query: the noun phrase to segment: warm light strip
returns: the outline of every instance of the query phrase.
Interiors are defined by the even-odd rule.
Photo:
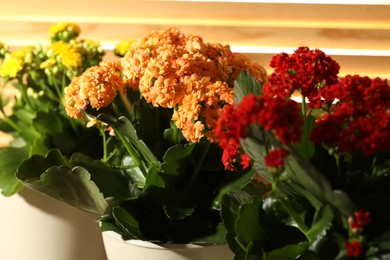
[[[345,49],[323,48],[319,48],[324,52],[329,55],[353,56],[383,56],[390,57],[390,50],[384,50],[362,49]],[[262,46],[231,46],[231,50],[235,52],[246,53],[266,53],[271,54],[284,52],[289,53],[293,53],[296,48],[278,48]],[[312,46],[307,46],[310,47]]]
[[[59,21],[73,22],[78,23],[107,24],[154,25],[153,24],[172,26],[218,26],[225,27],[229,26],[236,27],[252,27],[275,28],[312,28],[316,29],[320,28],[335,29],[365,29],[386,30],[390,30],[390,23],[386,22],[374,22],[362,19],[361,21],[339,21],[319,20],[315,21],[299,20],[281,20],[260,19],[242,19],[238,20],[233,18],[217,19],[177,18],[159,18],[137,17],[121,17],[71,16],[67,17],[55,16],[46,16],[42,15],[36,16],[5,16],[0,16],[0,21],[12,22],[47,22],[56,23]]]
[[[325,48],[317,47],[328,55],[353,56],[360,56],[383,57],[390,57],[390,50],[361,49],[343,49],[329,48]],[[280,48],[264,46],[237,46],[231,45],[230,47],[233,52],[244,53],[262,54],[275,54],[283,52],[288,53],[292,53],[296,50],[298,46],[293,48],[283,47]],[[7,45],[16,47],[25,46],[29,46],[37,44],[39,42],[31,40],[31,41],[24,40],[22,41],[6,41]],[[116,42],[101,42],[102,48],[105,50],[114,50]],[[47,44],[47,41],[40,41],[39,44]],[[310,48],[314,48],[316,47],[308,46]]]
[[[365,0],[314,0],[316,1],[310,0],[272,0],[266,1],[268,0],[211,0],[213,1],[207,0],[164,0],[162,1],[173,2],[221,2],[244,3],[271,3],[298,4],[336,4],[359,5],[390,5],[390,1],[386,0],[373,0],[369,1]]]
[[[352,56],[371,56],[390,57],[390,50],[374,50],[366,49],[368,50],[358,49],[341,49],[323,48],[319,48],[328,55]],[[229,46],[233,52],[244,53],[275,54],[283,52],[288,53],[293,53],[297,48],[278,48],[258,46],[259,47],[249,46]],[[115,47],[115,43],[109,42],[105,42],[101,44],[104,50],[113,50]]]

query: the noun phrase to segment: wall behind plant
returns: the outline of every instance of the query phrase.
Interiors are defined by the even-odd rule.
[[[291,52],[299,46],[303,45],[324,50],[328,54],[332,55],[342,66],[341,75],[350,74],[357,74],[390,78],[390,1],[357,1],[221,1],[138,1],[116,0],[70,0],[64,1],[42,0],[2,0],[0,8],[0,40],[16,48],[22,46],[42,42],[47,39],[49,26],[60,21],[74,22],[80,25],[83,37],[100,41],[108,51],[109,55],[114,45],[120,40],[140,37],[151,30],[175,26],[186,32],[201,35],[205,41],[230,44],[233,50],[246,53],[252,59],[258,61],[267,67],[270,59],[274,54],[282,51]]]

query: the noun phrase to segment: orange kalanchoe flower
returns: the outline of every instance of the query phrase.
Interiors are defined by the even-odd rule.
[[[147,102],[156,107],[176,108],[172,118],[187,140],[193,142],[197,142],[205,135],[212,143],[217,141],[213,131],[225,105],[233,103],[233,85],[240,72],[244,69],[253,74],[258,81],[266,82],[266,70],[258,64],[252,62],[243,55],[231,51],[228,45],[204,43],[202,37],[181,33],[176,27],[161,31],[154,31],[147,35],[139,41],[135,42],[120,62],[104,62],[97,66],[87,69],[80,78],[75,78],[71,84],[65,89],[65,106],[68,114],[75,118],[83,117],[82,112],[89,105],[93,108],[97,109],[108,106],[114,99],[117,90],[124,91],[125,85],[141,93]]]
[[[225,104],[233,104],[233,84],[242,69],[248,70],[259,82],[266,82],[266,70],[258,64],[252,62],[243,55],[231,51],[230,46],[213,43],[205,43],[200,36],[181,33],[176,27],[161,31],[154,31],[147,35],[138,42],[134,44],[121,61],[123,69],[124,81],[134,89],[138,89],[147,102],[156,107],[177,108],[172,118],[187,140],[197,142],[205,135],[210,141],[216,141],[212,132]]]
[[[64,89],[65,96],[64,99],[64,104],[67,114],[73,118],[79,118],[83,117],[82,111],[86,109],[88,105],[95,109],[99,109],[103,107],[107,107],[114,99],[118,91],[124,92],[125,86],[121,76],[121,66],[119,62],[106,62],[101,63],[97,66],[90,67],[80,76],[73,79],[69,86]]]

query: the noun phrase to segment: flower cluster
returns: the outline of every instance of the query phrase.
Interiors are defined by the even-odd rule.
[[[321,51],[317,49],[311,50],[307,47],[300,47],[290,56],[284,52],[273,57],[270,63],[270,67],[275,69],[269,78],[269,83],[263,86],[263,90],[264,94],[274,96],[284,96],[289,97],[297,91],[302,95],[308,98],[310,102],[309,105],[312,107],[319,107],[322,103],[321,95],[321,90],[332,85],[338,81],[338,75],[340,67],[338,63]]]
[[[181,33],[176,27],[165,30],[151,32],[137,42],[132,43],[130,48],[121,60],[124,85],[135,90],[139,90],[146,101],[156,107],[175,108],[172,118],[187,140],[197,142],[204,136],[215,142],[216,138],[213,131],[225,105],[233,103],[233,84],[240,71],[244,69],[253,73],[258,81],[266,82],[266,73],[264,68],[257,63],[253,63],[243,55],[231,52],[230,47],[219,44],[205,43],[200,36]],[[97,83],[83,83],[83,87],[88,89],[79,93],[77,98],[76,83],[70,86],[71,90],[67,90],[65,105],[68,112],[72,117],[77,118],[81,116],[80,110],[85,109],[88,102],[89,97],[82,93],[87,93],[90,85],[92,93],[96,93],[91,84]],[[110,101],[112,101],[116,92],[99,89],[106,95],[111,95]],[[76,79],[75,81],[92,82],[84,76],[82,80]],[[102,81],[109,81],[111,77],[103,77]],[[107,102],[102,105],[106,106],[111,102]],[[99,76],[94,76],[96,81]]]
[[[68,117],[85,123],[84,128],[94,125],[92,129],[99,130],[100,137],[93,140],[101,146],[101,156],[92,156],[81,149],[68,156],[61,151],[51,150],[47,155],[31,157],[18,168],[17,177],[26,185],[88,212],[99,214],[102,230],[114,230],[127,238],[180,243],[197,242],[225,243],[225,232],[220,215],[221,197],[229,191],[240,189],[250,181],[255,172],[245,169],[248,175],[226,170],[221,161],[222,151],[216,140],[214,129],[224,108],[234,102],[233,87],[242,70],[251,71],[259,82],[267,82],[265,69],[242,55],[231,52],[230,47],[219,44],[205,43],[200,36],[182,33],[176,28],[152,32],[137,41],[133,42],[124,56],[113,62],[105,61],[86,69],[81,75],[74,77],[64,90],[63,104]],[[50,178],[41,177],[48,171]],[[40,165],[32,170],[30,165]],[[275,103],[272,109],[278,109]],[[67,196],[70,192],[76,196]]]
[[[80,27],[77,24],[73,23],[65,22],[61,22],[51,26],[49,30],[50,37],[53,42],[63,41],[64,42],[68,42],[73,39],[75,39],[79,36],[81,31]]]
[[[4,56],[4,60],[0,68],[0,76],[7,81],[14,81],[36,90],[46,88],[47,96],[57,100],[61,100],[63,93],[63,87],[67,85],[73,77],[80,74],[87,68],[98,63],[102,58],[104,52],[97,42],[78,38],[81,29],[75,24],[69,23],[60,23],[53,25],[50,29],[50,34],[52,41],[50,45],[27,46],[12,52],[7,52]]]
[[[268,183],[268,188],[262,188],[259,196],[266,199],[258,203],[263,206],[252,210],[262,219],[267,217],[278,220],[272,228],[268,228],[267,224],[258,223],[258,231],[268,238],[275,229],[296,227],[297,231],[296,241],[310,245],[298,254],[291,252],[291,259],[300,255],[323,256],[327,259],[352,258],[388,257],[389,253],[388,247],[384,246],[388,240],[390,210],[384,205],[390,202],[390,180],[389,176],[390,150],[390,88],[388,80],[354,75],[338,76],[340,67],[338,63],[318,49],[311,50],[307,47],[300,47],[291,55],[282,53],[273,57],[270,66],[275,69],[265,84],[249,84],[253,78],[244,74],[237,85],[242,96],[238,97],[236,103],[227,107],[217,125],[216,134],[220,139],[219,144],[224,150],[223,161],[226,169],[237,170],[236,164],[241,161],[248,167],[256,170],[260,177]],[[282,248],[261,244],[259,251],[277,255],[287,247],[298,249],[302,244],[291,242],[295,236],[291,235]],[[241,241],[231,240],[232,245],[239,244],[242,249],[236,251],[237,254],[249,253],[249,247],[245,249]],[[245,215],[244,210],[239,221],[228,231],[234,236]],[[300,104],[292,99],[292,95],[300,94],[302,99]],[[236,196],[251,196],[246,194],[231,195],[231,200],[236,201]],[[265,238],[259,234],[256,241],[261,241]],[[250,201],[241,206],[241,208],[249,207]],[[237,218],[237,211],[231,211]]]
[[[361,151],[364,155],[369,156],[381,151],[385,152],[390,150],[390,115],[389,111],[390,107],[390,89],[387,81],[379,78],[371,79],[367,77],[361,77],[357,75],[352,76],[348,75],[337,83],[323,91],[323,98],[329,102],[332,102],[337,99],[337,103],[331,107],[329,112],[322,117],[318,119],[316,126],[311,134],[311,140],[317,143],[325,143],[338,149],[342,152],[348,152]]]
[[[155,106],[159,106],[167,108],[175,108],[173,118],[187,140],[194,142],[198,141],[204,136],[214,141],[216,141],[213,131],[209,131],[214,128],[225,104],[231,104],[233,100],[233,83],[242,69],[246,69],[254,75],[259,82],[266,82],[266,72],[259,64],[253,63],[246,57],[238,53],[232,53],[229,46],[204,42],[200,36],[181,33],[176,27],[165,30],[152,32],[139,41],[134,43],[122,60],[124,79],[129,86],[139,89],[144,98]]]
[[[252,125],[260,124],[264,130],[272,132],[272,135],[264,133],[257,137],[259,141],[264,144],[268,143],[272,143],[275,138],[279,139],[284,144],[293,144],[299,142],[301,135],[301,130],[303,123],[300,112],[300,108],[296,102],[282,97],[275,97],[261,96],[255,97],[252,93],[244,98],[238,106],[231,105],[226,108],[217,125],[216,132],[220,146],[224,149],[223,158],[223,163],[227,169],[234,169],[233,164],[238,160],[237,155],[241,153],[240,148],[240,139],[247,137]],[[282,149],[272,149],[265,159],[267,165],[276,167],[284,165],[281,155],[287,155],[287,151]],[[247,167],[247,156],[245,153],[240,156]],[[277,113],[282,110],[286,113]]]
[[[114,99],[117,93],[117,91],[124,92],[125,85],[121,77],[121,65],[117,62],[109,62],[105,61],[97,65],[89,68],[80,76],[73,78],[72,82],[65,88],[64,99],[64,105],[68,115],[73,118],[80,118],[84,117],[83,111],[87,109],[88,106],[98,110],[103,107],[107,107]]]
[[[0,178],[12,180],[11,184],[0,182],[0,187],[3,188],[3,193],[9,195],[17,191],[17,187],[21,187],[13,175],[18,163],[27,158],[29,154],[45,154],[50,148],[58,148],[66,154],[72,153],[79,143],[86,141],[79,139],[84,132],[80,126],[84,126],[86,122],[72,122],[66,114],[63,104],[64,89],[74,77],[79,75],[88,68],[99,63],[102,59],[104,52],[99,44],[93,41],[79,38],[80,28],[74,23],[59,23],[50,27],[50,43],[33,46],[28,46],[12,51],[4,44],[0,44],[0,76],[3,84],[0,96],[0,111],[2,115],[0,122],[0,130],[12,136],[12,140],[9,146],[1,149],[0,153],[19,154],[15,157],[21,160],[13,160],[15,165],[11,164],[9,170],[3,170],[2,173],[13,178]],[[7,96],[4,88],[17,90],[17,94],[11,97]],[[46,127],[48,123],[53,127]]]
[[[370,212],[368,211],[359,210],[359,211],[354,212],[354,216],[349,216],[348,221],[350,231],[349,233],[350,241],[345,242],[345,246],[347,250],[347,256],[356,258],[363,254],[363,249],[364,237],[361,232],[363,232],[365,227],[369,225],[372,221]]]

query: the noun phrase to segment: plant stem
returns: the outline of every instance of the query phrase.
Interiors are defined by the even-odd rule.
[[[308,228],[301,218],[300,217],[294,210],[284,199],[285,198],[280,198],[280,200],[279,200],[284,209],[285,209],[290,216],[295,222],[300,230],[301,230],[305,235],[308,230]]]
[[[301,108],[303,117],[306,117],[306,112],[307,114],[306,109],[306,97],[302,95],[302,99]]]
[[[200,170],[207,155],[210,148],[211,144],[210,142],[207,142],[205,148],[204,148],[200,157],[197,163],[195,168],[191,174],[189,181],[187,184],[187,188],[191,186],[195,180]]]
[[[177,127],[175,121],[171,121],[170,124],[171,128],[173,128],[173,138],[174,144],[179,144],[179,132]],[[175,106],[174,109],[176,111],[178,110],[178,106]]]
[[[27,88],[20,83],[15,83],[14,86],[20,91],[22,100],[33,110],[37,109],[36,108],[32,103],[29,96],[28,96],[27,92]]]
[[[107,146],[106,142],[107,140],[105,132],[105,130],[101,128],[103,127],[99,127],[100,134],[102,135],[103,149],[103,162],[107,162]]]
[[[4,109],[1,109],[1,113],[3,114],[2,120],[5,122],[15,130],[20,133],[21,132],[24,130],[20,127],[12,120],[7,116],[5,114],[3,110]]]
[[[292,219],[294,220],[298,227],[305,235],[308,230],[307,226],[302,219],[291,206],[287,203],[285,202],[288,201],[284,198],[285,194],[279,187],[279,178],[275,178],[273,183],[272,188],[278,198],[282,206],[287,212]]]
[[[53,75],[48,76],[50,77],[55,89],[55,91],[57,95],[58,100],[61,100],[62,98],[62,92],[58,85],[55,77],[53,77]]]
[[[147,171],[146,170],[142,164],[140,159],[138,155],[131,145],[123,135],[117,131],[116,132],[117,136],[118,136],[122,143],[125,147],[126,150],[133,159],[135,163],[135,165],[139,167],[145,177],[147,175]]]

